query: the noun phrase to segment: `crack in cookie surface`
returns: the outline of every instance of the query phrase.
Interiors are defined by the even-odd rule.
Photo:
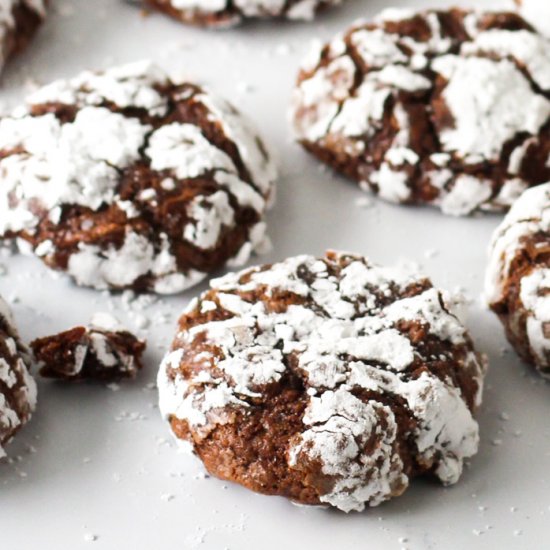
[[[254,268],[213,281],[209,290],[191,304],[180,320],[180,330],[159,371],[160,408],[178,439],[190,443],[211,474],[237,482],[262,493],[283,495],[306,504],[328,503],[345,511],[360,510],[401,494],[414,476],[431,472],[444,483],[455,483],[461,475],[463,461],[477,452],[478,428],[472,414],[480,404],[485,360],[476,353],[464,326],[447,308],[443,296],[425,277],[372,264],[363,257],[329,252],[323,259],[303,255],[271,265]]]

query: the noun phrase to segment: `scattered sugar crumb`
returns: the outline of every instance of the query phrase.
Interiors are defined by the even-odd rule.
[[[355,203],[357,207],[362,208],[369,208],[373,206],[374,202],[370,197],[364,196],[366,197],[360,197],[355,200]]]
[[[439,253],[440,252],[436,249],[426,249],[424,253],[424,257],[427,259],[431,259],[436,257]]]

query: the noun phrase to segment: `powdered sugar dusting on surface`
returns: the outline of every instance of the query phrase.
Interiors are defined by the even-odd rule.
[[[440,13],[433,11],[415,13],[408,10],[387,10],[372,23],[360,22],[326,46],[314,65],[304,67],[293,97],[292,116],[296,137],[307,146],[338,159],[341,164],[360,165],[354,175],[362,187],[392,202],[426,201],[441,207],[446,215],[466,215],[478,210],[501,210],[510,206],[522,190],[534,183],[519,169],[505,173],[471,169],[486,163],[497,168],[509,143],[514,141],[517,149],[528,142],[531,152],[540,149],[543,156],[542,128],[550,119],[550,99],[540,91],[550,90],[550,41],[529,30],[482,29],[483,12],[467,12],[456,19],[469,36],[459,39],[446,36]],[[411,27],[415,16],[431,31],[431,37],[421,39],[384,30],[384,25],[410,20]],[[429,124],[435,134],[434,144],[418,143],[418,129],[410,125],[419,125],[421,133],[426,133],[425,124]],[[373,156],[373,148],[381,134],[389,145]],[[416,195],[426,183],[426,178],[432,188],[428,198]],[[382,134],[391,126],[392,131],[397,128],[395,136]],[[433,110],[443,122],[433,121]],[[549,170],[543,161],[538,171]]]
[[[485,285],[485,296],[490,306],[499,309],[499,304],[507,304],[509,288],[507,280],[514,275],[514,261],[523,256],[533,259],[532,265],[525,271],[520,279],[519,297],[520,305],[517,311],[509,311],[511,318],[507,323],[519,342],[526,338],[533,359],[541,369],[546,370],[550,367],[549,357],[550,353],[550,303],[549,299],[550,279],[550,267],[542,255],[537,261],[534,257],[539,249],[541,255],[548,245],[550,238],[550,182],[525,191],[512,208],[501,224],[494,233],[489,251],[489,261],[486,272]],[[530,247],[531,253],[526,248]]]
[[[0,458],[6,455],[3,445],[9,442],[17,430],[30,420],[31,415],[36,406],[37,394],[36,384],[28,370],[29,358],[26,351],[20,342],[17,330],[14,325],[10,310],[5,301],[0,296]]]
[[[198,124],[173,122],[164,124],[162,119],[168,112],[170,97],[163,90],[173,85],[161,69],[148,62],[139,62],[98,73],[86,72],[70,80],[61,80],[44,87],[29,98],[27,107],[21,107],[0,121],[0,149],[9,152],[0,162],[3,182],[0,192],[0,234],[33,233],[45,219],[58,224],[68,206],[77,205],[97,213],[114,206],[125,214],[128,221],[119,244],[107,243],[102,245],[81,241],[69,256],[66,269],[78,283],[102,289],[131,287],[138,278],[151,278],[151,290],[161,293],[175,293],[195,284],[207,275],[196,269],[179,265],[174,254],[174,247],[180,243],[207,251],[215,250],[225,232],[236,230],[238,222],[236,207],[253,209],[260,221],[272,199],[276,169],[251,126],[227,103],[197,88],[193,95],[180,99],[194,102],[206,111],[208,124],[217,123],[228,141],[236,147],[249,179],[244,179],[231,156],[210,139]],[[183,208],[188,222],[182,225],[180,237],[150,228],[149,233],[136,231],[133,222],[156,197],[156,189],[146,189],[130,201],[119,194],[122,175],[142,163],[151,167],[153,179],[158,173],[168,173],[161,186],[164,192],[175,192],[195,179],[211,179],[220,190],[192,196]],[[265,228],[261,221],[250,227],[245,242],[232,260],[243,264],[254,251],[266,246]],[[32,110],[45,104],[63,104],[75,109],[74,120],[62,120],[51,113],[35,114]],[[52,242],[36,244],[36,253],[51,265],[58,251]],[[147,116],[147,122],[127,112],[130,108]]]
[[[360,257],[336,253],[321,260],[308,256],[293,257],[272,266],[228,275],[212,282],[208,299],[191,304],[187,312],[220,310],[231,314],[230,318],[198,324],[180,334],[160,367],[158,381],[161,413],[167,418],[185,420],[196,433],[213,428],[217,423],[230,421],[230,410],[253,411],[257,399],[267,399],[264,390],[289,375],[289,356],[296,358],[292,372],[301,378],[310,401],[303,419],[304,430],[288,450],[288,468],[302,470],[309,462],[320,461],[323,473],[332,481],[332,489],[319,498],[345,511],[361,510],[366,504],[375,505],[404,491],[408,484],[397,435],[400,428],[392,406],[379,403],[377,396],[402,397],[416,426],[411,435],[417,447],[415,459],[428,469],[433,467],[444,484],[458,481],[464,460],[477,452],[478,428],[459,386],[448,378],[440,379],[428,369],[416,371],[420,364],[442,361],[452,370],[466,370],[477,389],[470,397],[476,407],[481,401],[484,363],[474,351],[464,327],[445,305],[443,296],[422,276],[372,265]],[[435,357],[423,351],[422,344],[410,338],[403,324],[412,323],[426,331],[426,337],[448,350]],[[193,355],[193,377],[184,377],[178,367],[187,361],[187,353],[196,341],[206,342],[217,351]],[[246,298],[259,292],[269,298],[289,294],[295,299],[283,309],[268,310],[265,301]],[[365,450],[365,444],[374,437],[377,443],[371,453]],[[357,397],[362,390],[375,396],[366,400]]]

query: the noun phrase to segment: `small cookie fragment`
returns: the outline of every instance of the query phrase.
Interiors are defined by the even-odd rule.
[[[284,18],[295,20],[312,20],[316,13],[325,9],[330,6],[340,4],[342,0],[213,0],[206,2],[202,0],[145,0],[148,4],[187,24],[209,27],[228,27],[237,25],[249,19]]]
[[[29,421],[36,406],[37,396],[36,384],[29,372],[30,358],[27,349],[21,342],[10,311],[5,301],[0,296],[0,458],[6,455],[4,447],[14,436],[19,429]]]
[[[46,0],[0,0],[0,70],[11,57],[24,49],[46,16]]]
[[[404,492],[412,478],[429,473],[447,485],[457,482],[461,474],[464,460],[477,453],[479,428],[473,414],[481,402],[485,360],[475,351],[466,329],[446,305],[443,295],[424,277],[405,271],[377,266],[360,256],[330,252],[325,257],[297,256],[276,264],[256,267],[212,281],[210,290],[191,303],[179,321],[179,331],[159,370],[158,382],[161,411],[179,440],[190,443],[210,473],[264,494],[282,495],[302,504],[329,504],[347,512],[378,504]]]
[[[550,3],[546,0],[515,0],[518,7],[519,12],[522,16],[527,21],[542,34],[550,37]]]
[[[134,378],[142,366],[141,358],[146,346],[145,342],[138,339],[118,323],[115,318],[108,314],[96,314],[88,327],[80,326],[58,334],[34,340],[31,345],[34,355],[40,366],[40,374],[45,377],[72,381],[89,380],[114,381],[126,378]]]
[[[338,171],[359,182],[361,187],[389,201],[400,203],[426,203],[438,206],[446,215],[467,215],[479,210],[507,210],[526,187],[544,183],[550,179],[550,40],[536,33],[530,25],[515,13],[428,10],[420,12],[392,9],[384,12],[372,22],[360,22],[322,48],[300,73],[292,104],[292,119],[297,138],[309,152]]]
[[[485,286],[485,293],[489,306],[499,317],[505,329],[509,341],[524,360],[536,366],[544,376],[550,377],[550,182],[528,190],[519,198],[494,234],[490,247]]]
[[[262,143],[246,121],[229,104],[191,83],[173,83],[162,70],[147,61],[111,69],[100,73],[86,72],[72,79],[54,82],[33,94],[26,105],[0,120],[0,237],[20,239],[51,268],[66,271],[80,285],[103,289],[129,289],[167,294],[179,292],[201,281],[206,275],[223,267],[228,261],[241,266],[254,251],[263,251],[268,243],[264,215],[272,196],[276,171]]]

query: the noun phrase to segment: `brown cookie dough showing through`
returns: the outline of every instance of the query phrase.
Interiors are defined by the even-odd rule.
[[[206,0],[145,0],[145,3],[185,23],[195,25],[207,27],[230,27],[249,19],[284,18],[295,20],[311,20],[317,12],[321,11],[330,6],[340,4],[343,0]]]
[[[506,210],[526,187],[546,182],[550,176],[550,40],[538,34],[517,13],[475,12],[458,10],[416,12],[391,8],[372,21],[358,23],[316,52],[301,70],[292,103],[292,119],[296,137],[308,151],[333,168],[359,183],[362,188],[394,203],[431,203],[451,215],[466,215],[479,210]]]
[[[268,245],[264,215],[273,194],[275,169],[261,141],[243,117],[224,101],[191,83],[174,84],[160,69],[145,61],[96,73],[86,72],[73,79],[54,82],[33,94],[26,104],[0,120],[0,237],[15,238],[28,247],[50,267],[68,272],[78,284],[99,289],[129,289],[174,294],[190,287],[226,264],[242,265],[254,251],[263,251]]]
[[[58,334],[34,340],[31,345],[35,358],[39,365],[41,375],[45,377],[73,381],[87,380],[116,381],[126,378],[134,378],[142,367],[141,357],[146,347],[145,342],[138,339],[131,333],[121,326],[115,318],[108,314],[96,314],[88,327],[80,326]]]
[[[509,341],[524,360],[536,366],[544,376],[550,377],[550,182],[528,190],[519,198],[494,234],[490,248],[489,261],[486,275],[485,294],[490,307],[499,317],[504,326]]]
[[[236,482],[260,493],[285,496],[300,504],[329,504],[347,512],[373,506],[404,492],[413,477],[430,474],[445,484],[455,483],[461,475],[464,460],[477,453],[479,428],[473,416],[481,400],[485,361],[474,349],[466,329],[446,304],[444,295],[423,276],[371,264],[364,257],[331,252],[321,259],[301,255],[272,265],[256,267],[212,281],[210,290],[189,305],[179,322],[179,332],[161,366],[158,378],[161,411],[178,440],[192,447],[212,475]]]
[[[46,16],[46,7],[48,2],[45,0],[0,0],[0,72],[5,63],[14,55],[22,51],[27,45]]]
[[[0,296],[0,458],[6,456],[4,446],[9,443],[19,429],[29,421],[36,406],[37,394],[36,384],[29,372],[30,359],[27,348],[21,343],[11,312],[5,301]]]

